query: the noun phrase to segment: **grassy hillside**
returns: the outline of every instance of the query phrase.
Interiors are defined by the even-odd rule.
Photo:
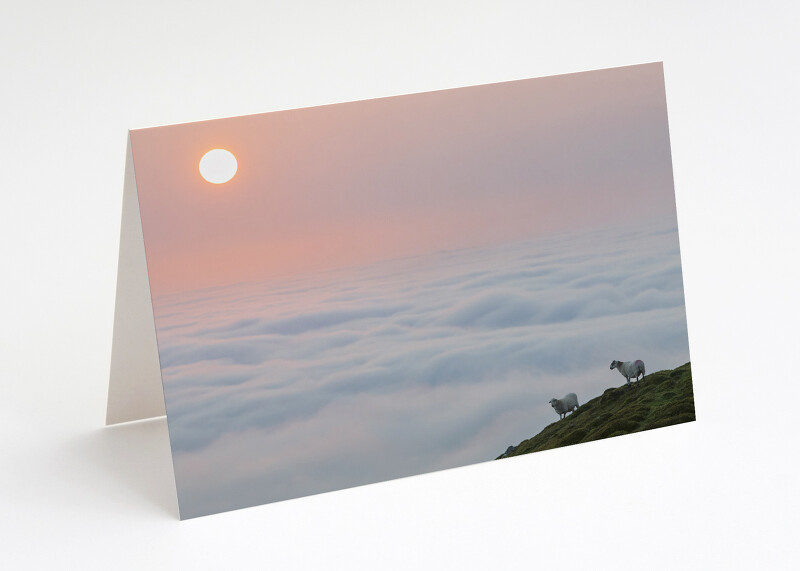
[[[555,421],[535,436],[509,449],[497,459],[632,433],[696,420],[695,415],[690,362],[671,370],[661,371],[649,374],[639,383],[632,382],[632,387],[628,389],[625,385],[605,390],[603,394],[583,404],[573,413],[568,414],[565,419]]]

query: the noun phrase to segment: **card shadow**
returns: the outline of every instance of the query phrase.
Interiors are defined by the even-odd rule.
[[[79,453],[92,465],[103,471],[106,476],[121,483],[161,512],[179,520],[179,514],[171,452],[169,441],[166,416],[147,420],[103,427],[85,434],[75,443]]]

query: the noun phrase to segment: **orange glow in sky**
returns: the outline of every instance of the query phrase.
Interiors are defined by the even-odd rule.
[[[675,213],[662,65],[658,63],[612,69],[130,131],[152,295],[261,279],[298,272],[362,264],[407,255],[514,240],[554,232],[619,225],[632,217],[639,221]],[[235,166],[223,154],[216,157],[224,184],[210,184],[198,174],[198,165],[210,149],[225,150]]]

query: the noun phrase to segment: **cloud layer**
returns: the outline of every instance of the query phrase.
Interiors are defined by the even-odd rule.
[[[489,460],[557,419],[548,399],[575,391],[582,403],[624,380],[608,368],[612,359],[644,359],[649,371],[675,367],[689,360],[677,231],[673,229],[610,230],[408,258],[357,268],[166,296],[156,300],[157,330],[179,497],[184,518]]]

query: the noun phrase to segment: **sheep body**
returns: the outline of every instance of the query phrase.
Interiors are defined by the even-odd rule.
[[[569,393],[560,399],[552,398],[549,403],[559,415],[560,419],[562,419],[566,416],[567,412],[571,412],[578,408],[578,401],[575,393]]]
[[[644,378],[645,374],[645,366],[644,362],[640,360],[623,362],[615,360],[610,364],[610,369],[617,368],[619,371],[626,379],[627,384],[630,385],[631,378],[635,378],[638,383],[640,374],[642,378]]]

